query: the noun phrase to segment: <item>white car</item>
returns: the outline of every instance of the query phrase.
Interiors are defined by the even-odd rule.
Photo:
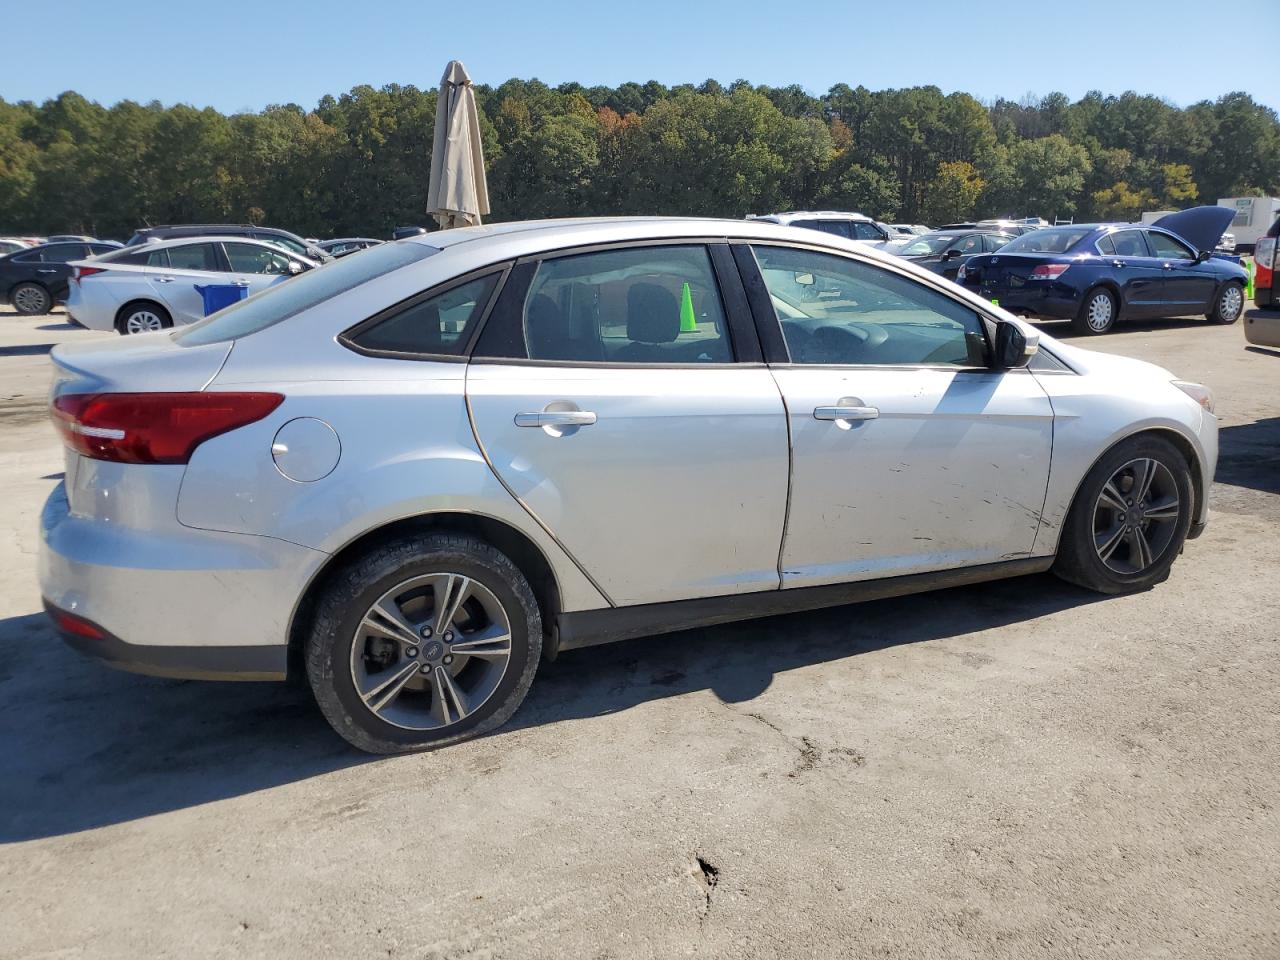
[[[941,276],[842,237],[756,221],[639,218],[505,223],[439,231],[352,254],[178,331],[55,346],[51,413],[68,449],[65,474],[43,509],[39,577],[46,608],[71,645],[111,664],[171,676],[278,680],[305,671],[326,718],[355,746],[382,753],[433,747],[492,730],[515,712],[544,656],[585,645],[1053,569],[1069,581],[1109,594],[1146,589],[1164,580],[1186,541],[1204,529],[1219,437],[1211,392],[1150,364],[1060,343]],[[1195,602],[1190,579],[1169,600]],[[1142,603],[1158,619],[1161,599]]]
[[[124,248],[98,257],[73,262],[66,310],[73,321],[89,329],[118,331],[122,334],[142,333],[192,323],[205,317],[208,287],[240,287],[251,295],[318,266],[314,262],[266,242],[240,237],[183,238]]]

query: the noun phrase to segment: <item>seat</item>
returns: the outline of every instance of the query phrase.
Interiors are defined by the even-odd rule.
[[[598,329],[591,311],[590,287],[576,284],[570,296],[571,305],[568,311],[561,307],[549,295],[541,294],[534,297],[527,310],[525,328],[529,358],[536,359],[576,361],[600,361],[605,359]]]
[[[1131,236],[1117,240],[1114,244],[1117,257],[1118,256],[1134,257],[1143,255],[1139,250],[1137,242]]]
[[[627,336],[630,341],[617,352],[615,359],[624,362],[661,362],[674,359],[670,349],[663,345],[675,343],[680,331],[680,312],[679,303],[675,295],[658,284],[640,282],[632,285],[627,292]]]

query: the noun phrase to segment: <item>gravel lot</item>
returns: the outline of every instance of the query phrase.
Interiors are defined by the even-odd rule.
[[[514,724],[493,736],[432,754],[381,760],[354,753],[330,732],[305,693],[282,685],[182,683],[116,673],[65,650],[41,617],[34,568],[38,510],[61,470],[61,450],[43,416],[49,344],[90,335],[55,316],[31,320],[0,311],[0,486],[4,492],[0,634],[0,957],[529,957],[1280,958],[1280,628],[1280,353],[1245,350],[1240,329],[1171,322],[1130,327],[1088,345],[1154,361],[1215,388],[1224,429],[1212,524],[1154,592],[1104,600],[1044,576],[578,651],[544,667]]]

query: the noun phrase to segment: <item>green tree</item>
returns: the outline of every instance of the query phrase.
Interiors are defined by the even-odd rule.
[[[930,184],[921,209],[922,220],[929,223],[943,223],[967,220],[972,217],[985,184],[973,164],[963,161],[940,163],[937,174]]]

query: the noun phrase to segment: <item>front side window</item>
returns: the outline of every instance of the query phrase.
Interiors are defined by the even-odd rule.
[[[491,273],[410,305],[357,331],[349,337],[351,343],[365,350],[382,353],[442,355],[461,355],[494,290],[500,274]]]
[[[805,364],[866,365],[926,365],[985,366],[987,351],[983,324],[977,313],[945,295],[913,279],[845,257],[799,249],[761,245],[753,248],[786,342],[791,362]]]
[[[726,319],[709,255],[704,245],[653,246],[574,255],[541,262],[533,279],[524,305],[523,326],[528,358],[556,361],[608,361],[647,364],[730,363],[733,359]]]
[[[272,234],[260,233],[262,234],[255,234],[254,238],[274,245],[294,253],[301,256],[308,256],[308,248],[304,245],[290,238]]]
[[[862,240],[878,241],[886,239],[879,228],[875,224],[863,221],[856,221],[850,225],[853,227],[853,235],[855,239]]]
[[[272,275],[290,275],[290,259],[283,253],[267,247],[244,243],[225,242],[223,246],[233,272]]]
[[[167,249],[171,268],[181,270],[204,271],[212,272],[220,270],[219,261],[214,243],[199,243],[171,247]]]
[[[1167,234],[1157,231],[1152,231],[1147,234],[1148,239],[1156,257],[1168,259],[1196,259],[1189,247]]]

